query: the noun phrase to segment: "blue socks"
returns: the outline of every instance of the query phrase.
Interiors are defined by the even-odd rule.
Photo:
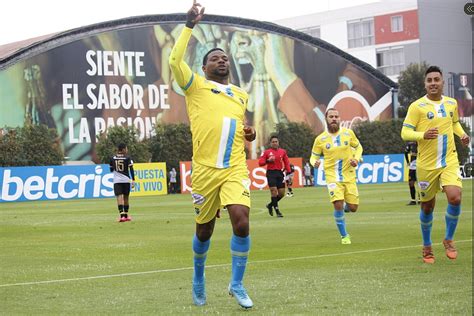
[[[433,218],[433,213],[432,213],[428,215],[423,212],[421,209],[420,214],[420,220],[423,243],[424,246],[430,246],[432,243],[431,238],[431,234]]]
[[[445,239],[448,240],[453,240],[453,238],[456,228],[458,221],[459,216],[461,212],[461,206],[459,205],[453,205],[448,203],[448,204],[445,216],[446,226],[446,232]]]
[[[210,239],[202,243],[195,234],[193,240],[194,263],[194,270],[193,283],[200,283],[204,282],[204,275],[205,263],[207,255],[208,250],[210,245]]]
[[[342,210],[334,210],[334,216],[337,227],[342,238],[348,235],[346,229],[344,211]]]
[[[250,236],[244,237],[240,237],[233,235],[231,239],[231,244],[230,244],[232,259],[232,274],[231,285],[234,286],[241,284],[245,272],[248,255],[250,247]]]

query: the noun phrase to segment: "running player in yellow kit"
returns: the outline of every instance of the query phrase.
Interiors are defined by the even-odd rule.
[[[430,66],[425,73],[425,89],[427,94],[410,105],[402,128],[401,135],[404,141],[418,141],[417,177],[421,198],[421,205],[420,218],[423,243],[423,262],[428,263],[435,263],[432,247],[431,233],[436,194],[441,186],[446,194],[448,201],[448,205],[445,216],[446,224],[446,234],[443,243],[448,258],[453,260],[457,258],[457,251],[453,242],[453,238],[461,210],[461,195],[462,183],[459,174],[459,165],[453,133],[460,137],[463,145],[467,146],[469,142],[469,137],[464,131],[459,122],[457,104],[456,100],[442,95],[444,82],[441,70],[436,66]]]
[[[356,182],[356,176],[355,169],[360,161],[363,150],[357,138],[351,129],[344,128],[340,128],[340,119],[339,112],[334,109],[328,109],[325,114],[327,126],[327,130],[319,135],[314,142],[310,162],[315,168],[319,168],[321,162],[320,158],[324,156],[324,169],[330,200],[334,206],[334,215],[337,227],[341,237],[341,244],[351,244],[350,236],[346,230],[345,218],[344,213],[351,212],[356,212],[359,204],[359,197]]]
[[[256,136],[254,129],[243,124],[248,98],[247,93],[242,89],[229,83],[229,75],[230,65],[229,58],[221,48],[213,48],[204,56],[202,68],[205,78],[193,72],[183,59],[194,26],[203,18],[204,8],[194,0],[193,5],[187,13],[187,22],[170,55],[169,62],[174,78],[185,94],[192,135],[193,149],[192,176],[192,193],[194,208],[196,215],[196,233],[193,240],[194,270],[192,291],[194,303],[199,306],[206,304],[205,278],[204,273],[205,263],[219,208],[222,204],[227,208],[232,225],[233,233],[230,246],[232,257],[232,275],[228,290],[230,295],[235,297],[239,305],[245,308],[251,308],[253,303],[242,283],[250,247],[249,226],[250,198],[250,184],[244,148],[245,140],[253,141]]]

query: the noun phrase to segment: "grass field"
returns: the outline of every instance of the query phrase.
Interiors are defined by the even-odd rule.
[[[455,261],[448,260],[440,243],[444,237],[446,198],[439,193],[434,222],[433,235],[436,262],[433,266],[421,262],[421,238],[419,226],[419,206],[405,206],[409,199],[407,183],[359,186],[361,203],[358,213],[345,215],[347,225],[353,244],[341,246],[325,188],[297,188],[294,198],[286,198],[280,202],[285,218],[270,217],[263,207],[269,198],[268,191],[253,192],[251,218],[252,247],[244,282],[255,305],[249,312],[258,315],[288,315],[303,314],[322,315],[401,314],[472,315],[472,181],[464,181],[463,210],[456,235],[459,258]],[[217,222],[207,262],[207,284],[208,304],[203,307],[194,307],[191,296],[192,260],[191,240],[194,232],[194,214],[189,195],[170,195],[158,197],[135,198],[131,200],[131,212],[134,222],[116,223],[117,213],[114,199],[16,203],[1,203],[0,240],[0,314],[63,314],[67,315],[136,314],[188,315],[193,314],[237,314],[243,311],[226,292],[230,276],[230,223],[226,214]]]

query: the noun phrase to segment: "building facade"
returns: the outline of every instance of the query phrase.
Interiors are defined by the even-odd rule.
[[[292,28],[322,39],[332,44],[369,64],[391,78],[392,80],[397,81],[400,71],[404,70],[410,63],[419,63],[425,61],[429,64],[439,65],[446,75],[472,73],[472,18],[464,13],[465,0],[383,0],[374,3],[275,21],[278,24]]]

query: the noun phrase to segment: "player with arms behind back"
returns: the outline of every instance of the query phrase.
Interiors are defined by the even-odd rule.
[[[410,105],[401,132],[402,139],[406,141],[417,141],[418,145],[417,168],[417,179],[421,197],[421,204],[420,219],[423,244],[423,262],[433,264],[435,260],[432,248],[431,234],[434,208],[436,200],[436,194],[441,186],[447,197],[448,203],[445,215],[446,227],[445,237],[443,241],[447,257],[452,260],[456,259],[458,254],[453,239],[461,211],[461,194],[462,184],[459,172],[459,165],[454,138],[454,134],[460,137],[464,146],[469,145],[469,137],[464,131],[459,121],[458,114],[458,108],[456,100],[442,95],[444,83],[442,72],[438,66],[430,66],[425,73],[424,83],[427,94]]]
[[[117,199],[118,208],[120,215],[119,222],[131,221],[131,217],[128,215],[129,207],[129,201],[130,187],[133,187],[135,178],[132,159],[127,156],[128,150],[126,144],[119,144],[117,154],[110,159],[110,171],[113,172],[114,193]]]
[[[242,89],[229,83],[230,61],[226,53],[220,48],[214,48],[207,52],[203,59],[202,69],[205,77],[192,72],[184,60],[184,55],[194,27],[203,18],[204,8],[194,1],[192,7],[187,13],[187,21],[170,55],[169,62],[174,78],[185,94],[192,135],[193,151],[192,194],[196,225],[196,232],[193,239],[194,269],[192,292],[194,303],[199,306],[206,304],[205,275],[204,276],[205,263],[218,212],[221,205],[226,207],[231,221],[233,233],[230,245],[232,260],[232,272],[228,293],[235,297],[239,305],[245,308],[251,308],[253,303],[242,283],[250,247],[249,224],[250,202],[250,182],[244,149],[245,141],[253,141],[256,136],[254,129],[243,124],[249,95]]]
[[[315,168],[319,168],[321,162],[320,158],[324,156],[324,169],[330,200],[334,206],[334,216],[341,238],[341,244],[351,244],[350,236],[346,230],[345,217],[344,213],[352,212],[356,212],[359,204],[359,196],[356,181],[356,176],[355,169],[361,160],[362,153],[363,149],[353,131],[346,128],[340,128],[340,119],[339,112],[334,109],[328,109],[325,114],[327,126],[327,130],[319,135],[314,142],[310,162]]]

